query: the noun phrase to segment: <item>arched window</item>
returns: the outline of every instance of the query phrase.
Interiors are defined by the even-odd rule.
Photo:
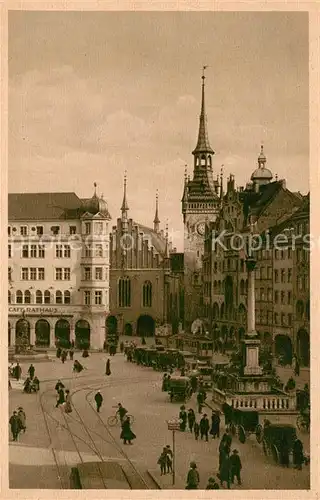
[[[203,155],[201,157],[201,166],[205,166],[206,164],[206,157],[207,156]]]
[[[118,301],[119,307],[130,307],[131,305],[131,280],[127,277],[123,277],[125,278],[120,278],[118,284]]]
[[[143,285],[143,307],[152,307],[152,284],[150,281],[146,281]]]
[[[31,302],[31,294],[29,290],[26,290],[24,294],[24,303],[26,304],[30,304]]]
[[[44,303],[46,304],[50,304],[51,300],[50,291],[48,290],[47,289],[44,293]]]
[[[245,284],[244,280],[241,280],[240,285],[240,295],[244,295],[245,288]]]
[[[71,296],[70,291],[66,290],[65,292],[64,290],[64,304],[70,304],[71,302]]]
[[[21,291],[19,289],[16,294],[16,303],[18,304],[22,304],[23,302],[23,295]]]
[[[11,293],[9,289],[8,292],[8,304],[11,304]]]
[[[62,298],[62,292],[58,290],[57,292],[56,290],[56,304],[61,304],[63,303]]]
[[[218,293],[217,286],[217,281],[214,281],[214,294],[217,294]]]
[[[36,304],[42,304],[43,299],[42,292],[43,291],[37,290],[36,293]]]
[[[299,300],[296,305],[296,315],[298,320],[302,320],[304,315],[304,304],[303,302]]]

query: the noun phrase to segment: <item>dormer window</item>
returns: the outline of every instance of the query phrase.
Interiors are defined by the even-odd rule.
[[[52,226],[51,229],[52,234],[55,235],[59,235],[60,231],[60,226]]]

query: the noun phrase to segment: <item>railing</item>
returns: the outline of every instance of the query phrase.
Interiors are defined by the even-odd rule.
[[[260,411],[296,411],[296,399],[295,395],[290,396],[285,394],[268,394],[270,395],[263,394],[254,396],[249,394],[247,395],[236,395],[226,393],[216,388],[213,388],[212,397],[213,401],[219,404],[227,403],[235,409],[250,409]]]

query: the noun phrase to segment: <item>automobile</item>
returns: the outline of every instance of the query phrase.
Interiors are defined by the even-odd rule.
[[[279,423],[275,424],[269,423],[268,425],[264,426],[261,435],[261,439],[263,447],[263,450],[266,456],[272,456],[273,460],[277,463],[281,463],[281,453],[282,443],[285,441],[288,446],[289,450],[289,455],[293,454],[292,453],[293,445],[297,437],[296,430],[296,426],[289,424]]]
[[[186,402],[190,398],[192,394],[192,390],[189,377],[182,377],[174,376],[170,378],[170,383],[168,392],[170,397],[170,401],[173,402],[174,400]]]

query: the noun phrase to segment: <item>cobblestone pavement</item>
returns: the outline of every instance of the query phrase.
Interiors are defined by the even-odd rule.
[[[149,368],[139,367],[126,361],[120,353],[111,358],[111,377],[104,376],[106,354],[93,354],[82,362],[87,369],[79,375],[72,375],[72,363],[68,360],[64,365],[56,358],[52,362],[36,364],[36,372],[41,382],[41,391],[53,389],[57,379],[62,379],[71,392],[81,389],[74,394],[72,399],[75,410],[68,417],[69,427],[78,438],[73,438],[52,419],[50,427],[53,438],[53,448],[60,448],[59,461],[70,466],[80,461],[75,448],[75,442],[85,460],[98,460],[93,450],[98,450],[101,456],[126,461],[120,450],[124,451],[138,468],[157,470],[157,460],[163,446],[167,444],[172,445],[172,434],[167,428],[166,420],[178,416],[180,403],[170,403],[167,393],[161,391],[162,374]],[[10,486],[14,488],[33,488],[38,487],[59,488],[59,480],[54,464],[53,455],[49,447],[49,440],[39,402],[39,395],[27,395],[16,389],[11,389],[9,399],[10,411],[21,405],[27,413],[27,432],[20,436],[18,443],[10,443]],[[234,489],[309,489],[309,467],[304,467],[302,471],[283,468],[274,464],[264,456],[261,446],[251,436],[243,446],[235,439],[231,448],[238,448],[243,464],[243,485]],[[197,462],[201,480],[200,487],[205,488],[209,475],[215,475],[218,467],[218,441],[210,439],[208,443],[196,440],[189,432],[182,433],[176,432],[176,488],[184,488],[186,475],[190,459]],[[93,401],[94,393],[99,386],[104,398],[101,414],[103,422],[116,410],[112,408],[120,401],[135,418],[133,429],[137,437],[132,447],[123,445],[120,441],[120,427],[112,427],[110,436],[89,403]],[[53,390],[44,394],[43,399],[46,410],[52,413],[52,417],[63,422],[61,411],[55,408],[55,395]],[[171,477],[167,476],[161,479],[163,487],[171,488]],[[195,396],[185,406],[196,409]],[[75,409],[84,420],[88,429],[83,428]],[[308,435],[303,435],[303,441],[308,450]],[[21,365],[25,373],[28,366]],[[34,470],[39,470],[39,474],[34,474]]]

